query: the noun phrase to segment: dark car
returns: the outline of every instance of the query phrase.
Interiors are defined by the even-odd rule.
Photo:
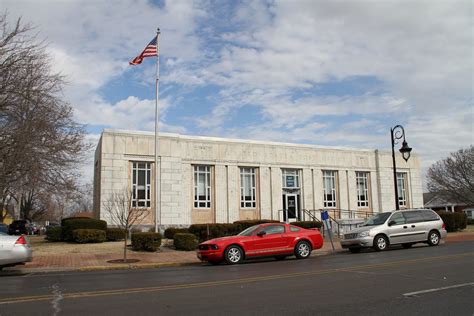
[[[8,232],[8,225],[1,223],[0,224],[0,233],[4,233],[7,234]]]
[[[18,235],[25,234],[25,235],[29,233],[29,229],[30,223],[28,220],[14,220],[9,226],[8,233],[11,235]]]

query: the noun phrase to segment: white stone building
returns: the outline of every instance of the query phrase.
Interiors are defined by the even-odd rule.
[[[124,190],[133,191],[133,206],[149,209],[150,215],[143,224],[152,226],[156,224],[161,227],[190,225],[196,223],[229,223],[242,219],[310,220],[309,210],[318,217],[321,209],[334,210],[333,216],[345,218],[362,214],[391,210],[395,208],[393,173],[391,152],[271,142],[180,135],[160,133],[159,142],[159,180],[161,184],[161,216],[156,217],[154,183],[154,133],[105,129],[102,134],[95,153],[94,198],[94,217],[112,222],[103,205],[113,193]],[[414,154],[406,163],[398,152],[397,162],[399,201],[401,208],[422,207],[423,203],[420,164],[419,158]]]

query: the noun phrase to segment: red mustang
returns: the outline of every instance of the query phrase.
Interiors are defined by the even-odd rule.
[[[216,264],[224,260],[229,264],[236,264],[245,259],[266,256],[272,256],[280,260],[288,256],[294,255],[300,259],[308,258],[312,250],[321,248],[323,245],[323,240],[320,233],[317,229],[306,229],[288,224],[282,223],[269,223],[249,227],[236,236],[223,237],[205,241],[198,246],[197,257],[201,260]]]

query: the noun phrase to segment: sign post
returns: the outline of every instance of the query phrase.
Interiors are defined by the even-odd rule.
[[[326,211],[322,211],[321,214],[321,218],[323,222],[324,226],[328,233],[329,237],[332,247],[333,251],[335,250],[332,238],[331,225],[329,218],[328,212]]]

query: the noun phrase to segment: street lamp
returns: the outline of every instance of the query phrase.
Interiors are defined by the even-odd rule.
[[[399,125],[394,126],[396,127],[391,128],[391,136],[392,152],[393,168],[394,182],[395,196],[396,210],[399,210],[399,199],[398,194],[397,177],[396,164],[395,153],[394,146],[399,143],[397,141],[403,138],[402,146],[399,151],[402,155],[403,159],[407,162],[410,157],[411,149],[408,145],[405,138],[405,132],[403,126]]]

